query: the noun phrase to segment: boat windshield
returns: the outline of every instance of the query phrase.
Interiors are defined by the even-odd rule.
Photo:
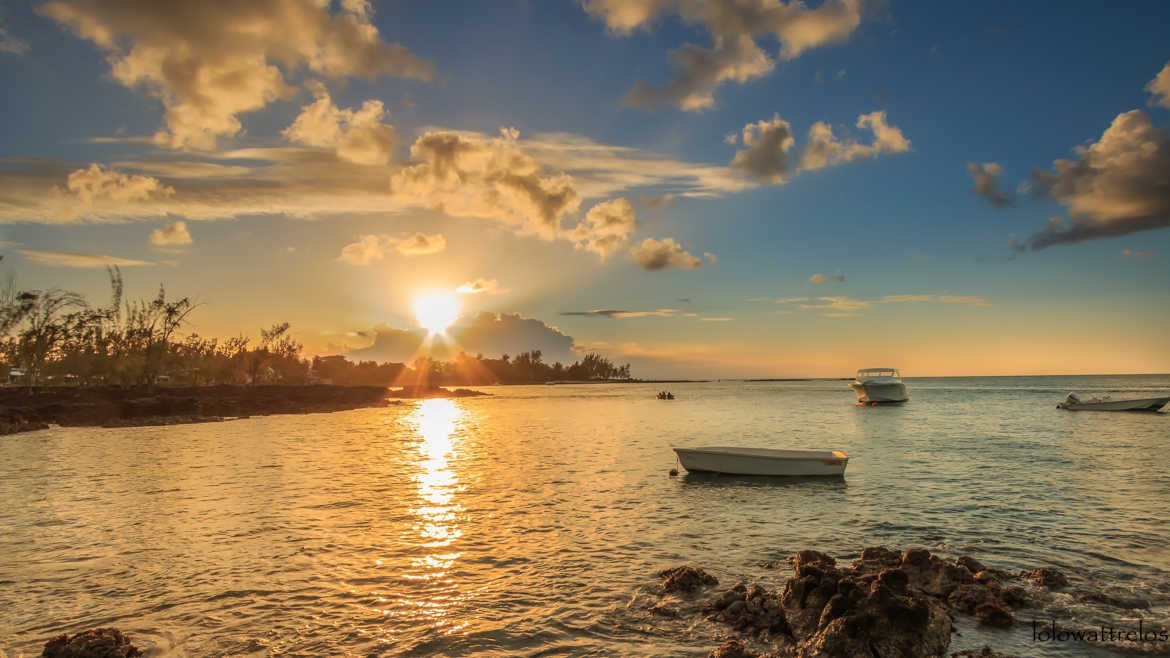
[[[891,368],[873,368],[871,369],[862,369],[857,372],[857,378],[891,377],[900,379],[900,374],[898,370]]]

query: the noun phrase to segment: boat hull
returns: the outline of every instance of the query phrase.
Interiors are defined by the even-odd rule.
[[[674,448],[681,464],[690,473],[714,473],[734,475],[785,476],[843,476],[849,458],[840,452],[806,451],[777,451],[757,449],[709,448]]]
[[[855,381],[849,385],[857,394],[860,403],[896,403],[908,401],[908,395],[904,384],[900,382],[880,383]]]
[[[1058,408],[1069,410],[1108,411],[1149,411],[1156,412],[1170,402],[1170,397],[1162,397],[1158,398],[1152,398],[1125,400],[1110,400],[1097,402],[1085,401],[1077,403],[1065,402],[1058,404]]]

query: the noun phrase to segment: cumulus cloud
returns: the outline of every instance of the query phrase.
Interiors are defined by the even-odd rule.
[[[775,184],[783,184],[799,171],[817,169],[876,157],[883,154],[905,152],[912,148],[899,127],[888,125],[885,111],[876,111],[858,116],[857,128],[873,133],[870,143],[862,143],[852,136],[838,137],[828,123],[818,121],[811,126],[798,166],[790,161],[789,152],[796,143],[790,125],[776,113],[771,120],[763,120],[744,126],[741,143],[748,148],[737,150],[730,165],[731,169],[740,171],[756,181]]]
[[[517,354],[535,349],[542,350],[544,360],[548,362],[557,361],[568,362],[574,360],[574,339],[556,328],[536,319],[524,317],[516,313],[502,313],[484,312],[475,317],[470,323],[455,326],[451,331],[457,346],[471,354],[481,353],[490,357],[498,357],[504,354]]]
[[[974,191],[982,198],[993,206],[1002,208],[1014,205],[1013,200],[1007,196],[1000,187],[997,179],[1003,173],[1003,169],[998,163],[990,162],[986,163],[967,163],[967,170],[974,183]]]
[[[841,274],[826,276],[820,273],[815,273],[808,278],[809,282],[816,283],[822,283],[831,282],[842,283],[846,281],[845,275]]]
[[[1124,249],[1121,254],[1125,257],[1150,258],[1154,257],[1156,253],[1152,251],[1137,251],[1129,249]]]
[[[0,26],[0,53],[21,54],[29,50],[29,44],[25,41],[9,34],[5,27]]]
[[[277,99],[293,95],[282,72],[303,68],[325,77],[393,75],[429,79],[432,67],[402,46],[385,42],[371,21],[372,7],[366,0],[345,0],[332,12],[333,3],[316,0],[254,0],[247,2],[192,0],[56,0],[40,6],[39,11],[106,51],[113,78],[127,87],[143,87],[164,103],[166,128],[155,134],[156,143],[174,148],[212,149],[219,137],[236,135],[243,129],[237,115],[262,108]]]
[[[860,115],[856,123],[856,128],[872,132],[873,138],[869,144],[863,144],[850,137],[838,138],[829,124],[817,121],[810,129],[808,139],[800,167],[804,170],[810,170],[872,158],[885,153],[901,153],[910,150],[910,141],[905,138],[900,128],[888,124],[885,111],[877,111]]]
[[[362,236],[358,241],[346,245],[342,248],[340,259],[352,265],[363,266],[382,259],[392,250],[396,250],[400,253],[407,256],[427,255],[442,252],[446,246],[446,240],[442,234],[429,235],[421,233],[416,233],[411,236],[403,238],[387,235],[378,235],[370,234]]]
[[[86,268],[103,268],[109,266],[131,267],[155,265],[151,262],[129,259],[106,255],[84,253],[23,250],[17,252],[35,262],[45,265],[59,267]]]
[[[1120,236],[1142,231],[1170,227],[1170,142],[1167,132],[1154,127],[1149,117],[1140,110],[1133,110],[1117,116],[1098,141],[1086,147],[1076,147],[1077,159],[1059,159],[1054,162],[1054,170],[1033,170],[1031,178],[1031,191],[1034,196],[1053,199],[1068,208],[1069,221],[1050,221],[1047,227],[1031,236],[1028,243],[1032,250],[1093,239]]]
[[[673,268],[686,269],[696,269],[702,265],[702,260],[683,249],[681,245],[672,238],[666,238],[659,240],[652,238],[647,238],[630,250],[635,262],[641,267],[649,271],[660,271]]]
[[[742,143],[749,149],[737,150],[730,167],[741,170],[754,179],[771,183],[784,183],[790,169],[787,154],[795,142],[792,136],[789,123],[781,119],[776,113],[771,120],[762,120],[745,126],[742,135]]]
[[[581,200],[570,176],[561,172],[547,172],[536,160],[517,145],[514,134],[492,139],[481,135],[451,131],[428,131],[411,146],[411,154],[417,162],[393,175],[391,186],[395,194],[453,216],[492,218],[514,227],[522,233],[534,233],[550,239],[560,234],[564,217],[578,208]]]
[[[570,239],[576,244],[577,248],[596,253],[603,262],[626,245],[630,236],[637,227],[636,215],[633,206],[624,198],[619,198],[596,204],[587,212],[585,218],[570,232]]]
[[[359,336],[368,337],[373,336],[373,343],[366,347],[349,351],[345,356],[358,361],[368,361],[406,363],[410,362],[420,354],[427,334],[426,330],[407,330],[392,328],[385,325],[379,325],[370,332],[358,332]]]
[[[1148,83],[1144,89],[1154,96],[1150,101],[1151,105],[1164,107],[1170,109],[1170,62],[1168,62],[1155,77],[1155,78]]]
[[[459,294],[503,294],[510,291],[501,287],[499,281],[493,278],[489,279],[481,277],[463,284],[457,287],[455,292]]]
[[[95,163],[84,169],[77,170],[69,174],[66,187],[82,203],[88,205],[103,201],[122,202],[142,201],[154,197],[167,197],[174,193],[173,188],[164,185],[156,178],[139,175],[127,175],[101,166]]]
[[[340,109],[333,102],[324,85],[316,84],[313,89],[317,100],[303,108],[292,124],[281,133],[290,141],[310,146],[333,149],[339,158],[358,164],[369,165],[383,165],[389,162],[397,136],[392,126],[381,121],[388,115],[381,101],[366,100],[359,109]]]
[[[628,35],[639,28],[648,28],[661,14],[678,14],[686,23],[703,27],[711,36],[710,45],[686,44],[669,55],[674,68],[673,78],[664,87],[652,87],[642,81],[625,97],[627,103],[650,110],[666,103],[692,112],[714,106],[714,93],[721,84],[730,81],[744,83],[770,73],[776,63],[757,43],[758,38],[773,37],[781,41],[780,58],[791,59],[809,49],[846,40],[861,23],[861,0],[828,0],[814,9],[798,1],[756,0],[584,0],[585,11],[603,20],[613,34]]]
[[[161,229],[156,229],[152,231],[149,237],[149,242],[158,247],[179,247],[192,244],[193,240],[187,228],[186,222],[182,221],[176,221],[167,225]]]

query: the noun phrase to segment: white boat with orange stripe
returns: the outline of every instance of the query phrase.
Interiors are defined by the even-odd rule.
[[[843,476],[849,458],[841,451],[780,450],[776,449],[732,447],[695,447],[691,448],[674,448],[680,462],[689,473],[716,473],[734,475],[790,476]]]

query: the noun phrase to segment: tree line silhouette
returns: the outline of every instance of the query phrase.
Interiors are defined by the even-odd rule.
[[[540,383],[559,380],[581,381],[631,378],[629,364],[618,366],[599,354],[589,354],[569,365],[544,363],[540,349],[493,359],[461,353],[448,362],[421,356],[408,365],[401,363],[353,362],[342,356],[302,358],[303,345],[291,337],[289,322],[279,323],[261,331],[258,342],[244,335],[223,339],[180,333],[199,304],[188,297],[170,299],[163,285],[153,299],[125,300],[123,278],[118,267],[109,267],[111,298],[106,306],[92,306],[79,294],[59,289],[18,290],[12,280],[0,293],[0,359],[10,384],[153,386],[163,384],[202,385],[313,384],[399,386],[467,385]]]

